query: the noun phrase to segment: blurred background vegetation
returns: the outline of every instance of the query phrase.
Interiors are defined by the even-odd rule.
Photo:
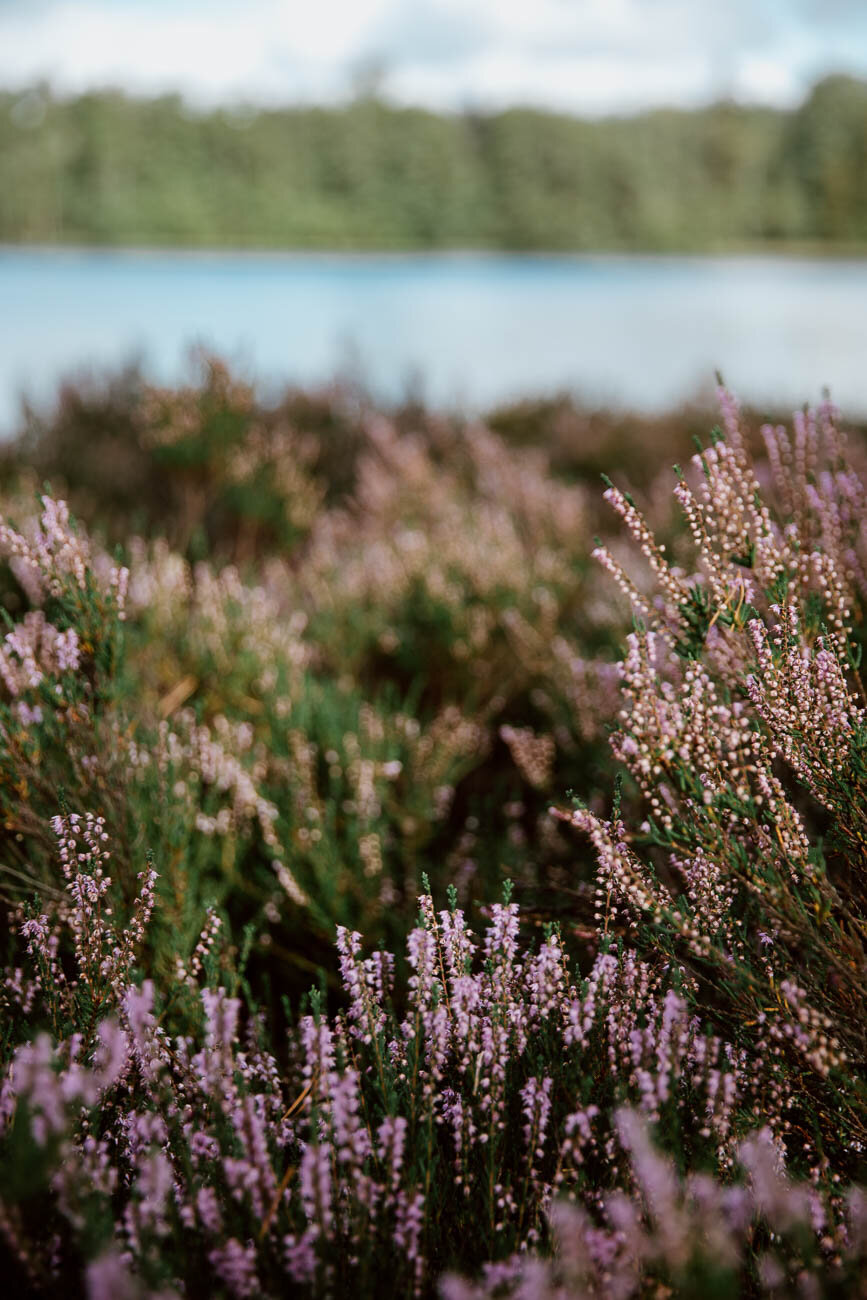
[[[258,929],[252,964],[278,991],[301,994],[318,968],[333,973],[333,926],[342,923],[399,948],[415,914],[422,872],[442,898],[453,884],[462,905],[498,897],[508,876],[531,923],[558,919],[580,944],[592,931],[593,888],[582,883],[592,853],[550,815],[549,805],[573,788],[602,809],[616,768],[606,738],[619,706],[616,653],[629,623],[627,607],[590,556],[594,534],[611,537],[611,516],[601,499],[599,469],[630,466],[625,480],[649,502],[652,521],[671,539],[669,451],[674,437],[683,449],[712,422],[706,410],[684,408],[675,421],[584,410],[566,398],[502,406],[482,421],[443,415],[414,402],[382,410],[349,385],[285,390],[269,401],[212,355],[198,356],[187,384],[159,389],[132,365],[88,382],[66,381],[51,411],[26,410],[21,433],[0,446],[0,515],[24,521],[42,484],[68,500],[82,528],[132,569],[127,617],[116,645],[96,610],[89,642],[102,652],[93,708],[49,711],[39,736],[14,715],[0,759],[0,919],[38,882],[53,888],[55,848],[46,830],[61,788],[74,808],[100,810],[112,823],[115,879],[132,890],[148,850],[159,864],[162,912],[172,936],[197,936],[206,904],[216,902],[237,941],[248,923]],[[0,618],[28,619],[30,601],[8,561],[0,565]]]
[[[698,111],[658,110],[634,117],[589,121],[523,108],[484,114],[438,115],[420,109],[391,107],[371,96],[341,108],[226,109],[194,113],[177,94],[146,101],[113,91],[60,99],[44,86],[0,94],[0,241],[19,243],[389,249],[462,247],[514,249],[726,250],[757,247],[860,249],[867,243],[867,82],[836,75],[820,82],[799,109],[787,111],[722,103]]]

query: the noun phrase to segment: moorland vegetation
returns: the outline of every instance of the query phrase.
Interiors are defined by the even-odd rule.
[[[113,1297],[336,1295],[482,1297],[864,1295],[867,1258],[865,1039],[867,710],[861,673],[867,574],[867,491],[863,439],[844,435],[831,403],[796,413],[792,424],[747,419],[723,388],[720,424],[690,449],[691,414],[670,428],[590,418],[563,402],[466,423],[417,409],[381,414],[354,392],[292,393],[270,405],[213,357],[187,387],[161,390],[129,372],[94,390],[72,385],[3,452],[0,594],[8,627],[0,651],[0,906],[3,910],[0,1042],[0,1233],[7,1284],[20,1294]],[[599,486],[597,458],[631,466]]]

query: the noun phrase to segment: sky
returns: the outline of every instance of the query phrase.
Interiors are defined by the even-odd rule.
[[[867,77],[867,0],[0,0],[0,87],[17,88],[45,79],[62,95],[111,85],[139,95],[178,91],[195,107],[239,103],[338,102],[373,85],[386,99],[443,110],[490,109],[521,103],[591,116],[638,111],[661,104],[689,107],[725,97],[786,107],[799,102],[819,76],[839,71]]]

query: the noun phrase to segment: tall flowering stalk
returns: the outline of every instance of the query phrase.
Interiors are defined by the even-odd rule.
[[[699,454],[675,488],[694,547],[680,546],[675,565],[656,544],[635,505],[613,486],[606,493],[649,563],[660,593],[634,601],[639,622],[621,666],[624,704],[612,747],[646,798],[647,819],[637,832],[580,807],[568,819],[590,836],[598,858],[598,898],[612,932],[638,934],[640,946],[683,963],[698,982],[699,1005],[737,1049],[761,1064],[743,1100],[807,1167],[819,1170],[832,1151],[842,1167],[856,1169],[867,1133],[867,1102],[861,1081],[867,1056],[864,876],[867,779],[864,689],[858,672],[865,555],[860,482],[843,459],[843,444],[830,405],[797,418],[793,440],[780,428],[764,428],[771,472],[761,488],[733,400],[724,392],[725,438]],[[599,556],[628,592],[634,585],[604,548]]]
[[[508,901],[492,909],[481,937],[471,932],[457,907],[437,913],[431,896],[420,897],[420,924],[407,939],[411,971],[403,1016],[395,1015],[380,977],[382,958],[363,957],[357,936],[339,938],[346,1010],[328,1018],[317,1003],[291,1037],[289,1064],[278,1066],[240,1002],[187,958],[182,1000],[172,1009],[150,982],[125,984],[127,966],[98,966],[112,980],[94,1031],[85,1032],[94,1003],[68,997],[65,1021],[15,1048],[7,1067],[0,1097],[7,1165],[0,1195],[0,1229],[19,1274],[45,1290],[79,1276],[94,1296],[100,1278],[155,1294],[189,1295],[204,1285],[229,1296],[375,1294],[431,1295],[443,1269],[488,1267],[480,1289],[449,1281],[446,1294],[476,1296],[531,1275],[554,1287],[564,1267],[578,1296],[602,1286],[627,1296],[649,1270],[674,1281],[690,1267],[747,1276],[749,1222],[765,1224],[776,1234],[767,1278],[806,1266],[811,1276],[849,1278],[861,1266],[863,1201],[818,1177],[803,1188],[782,1176],[783,1142],[770,1128],[744,1144],[743,1109],[755,1086],[756,1063],[708,1032],[693,1012],[700,986],[687,974],[607,947],[584,978],[574,969],[555,930],[536,946],[520,940],[518,907]],[[113,931],[109,884],[98,925],[91,906],[61,911],[49,950],[43,918],[23,923],[22,935],[40,980],[32,1014],[52,1017],[51,955],[70,943],[86,979],[114,933],[113,952],[124,953],[148,920],[140,909],[127,931]],[[103,859],[102,836],[70,814],[60,822],[61,852],[85,870]],[[736,1183],[728,1188],[702,1172],[682,1181],[651,1140],[651,1131],[678,1137],[682,1151]],[[35,1192],[19,1195],[20,1156],[40,1170]],[[215,941],[207,919],[196,951]],[[554,1241],[563,1263],[540,1262]]]
[[[555,930],[536,949],[520,942],[518,906],[507,900],[492,907],[482,935],[472,933],[456,904],[438,913],[430,894],[420,897],[420,922],[407,939],[406,1010],[398,1017],[390,1005],[392,957],[363,955],[359,935],[339,934],[338,946],[346,1009],[329,1019],[319,1007],[301,1019],[284,1069],[257,1040],[254,1021],[242,1034],[242,1003],[213,979],[218,967],[200,957],[219,940],[209,917],[191,956],[181,957],[183,994],[172,1007],[150,981],[132,982],[132,962],[151,918],[154,870],[143,872],[141,896],[125,929],[118,928],[106,830],[102,821],[69,813],[57,819],[59,851],[73,901],[55,913],[23,921],[21,931],[35,980],[29,1015],[52,1031],[16,1048],[1,1093],[7,1141],[41,1146],[48,1161],[41,1208],[62,1242],[76,1223],[84,1191],[114,1206],[99,1250],[128,1256],[147,1285],[169,1282],[182,1294],[200,1270],[231,1295],[281,1294],[288,1285],[313,1295],[332,1295],[351,1284],[370,1292],[387,1275],[399,1294],[426,1294],[441,1268],[545,1244],[549,1209],[556,1194],[593,1202],[602,1187],[617,1185],[619,1156],[611,1108],[627,1101],[652,1122],[673,1125],[709,1152],[728,1142],[734,1105],[747,1084],[743,1066],[722,1042],[707,1038],[665,975],[630,954],[600,953],[588,979],[575,972]],[[38,1222],[25,1219],[5,1234],[24,1269]],[[60,1246],[55,1261],[42,1261],[45,1280],[74,1266]],[[171,1252],[192,1231],[202,1244],[191,1260]],[[68,947],[79,975],[69,983],[61,960]]]

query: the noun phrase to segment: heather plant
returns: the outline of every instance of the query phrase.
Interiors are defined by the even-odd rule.
[[[261,419],[251,386],[233,377],[219,359],[206,355],[200,359],[201,382],[178,388],[146,387],[136,412],[137,440],[158,473],[171,484],[176,499],[174,531],[180,549],[199,551],[212,547],[216,537],[229,538],[236,558],[259,550],[265,537],[273,548],[289,552],[310,527],[320,503],[321,490],[312,472],[316,444],[280,418]]]
[[[84,809],[108,811],[115,829],[118,884],[130,897],[140,856],[148,847],[162,860],[167,923],[192,941],[195,910],[213,901],[229,909],[237,927],[255,923],[261,960],[308,970],[327,960],[334,923],[358,925],[395,943],[412,908],[420,870],[449,872],[464,898],[479,880],[496,881],[505,865],[533,882],[546,860],[522,868],[529,825],[549,861],[567,852],[547,809],[557,748],[550,735],[522,724],[531,675],[540,673],[538,642],[530,671],[512,649],[514,689],[486,703],[473,695],[473,683],[455,683],[444,696],[424,673],[429,699],[421,700],[416,682],[369,684],[364,673],[333,673],[329,637],[311,628],[298,575],[274,559],[252,583],[233,567],[192,566],[163,542],[133,541],[128,550],[129,570],[119,567],[69,522],[67,507],[47,497],[22,533],[8,527],[2,538],[18,593],[19,616],[4,645],[9,721],[4,755],[7,858],[4,880],[13,897],[33,886],[58,887],[46,829],[62,788]],[[60,583],[46,548],[24,555],[28,528],[41,536],[54,512],[63,520],[66,547],[77,568]],[[560,637],[556,649],[564,682],[555,699],[587,682],[587,672]],[[478,835],[483,807],[500,799],[498,840]],[[584,711],[578,743],[560,729],[567,749],[586,742],[591,715]],[[339,591],[343,618],[356,596]],[[495,661],[505,687],[503,651]]]
[[[617,813],[609,819],[579,808],[570,819],[590,836],[598,855],[597,916],[606,933],[636,935],[641,947],[685,964],[698,980],[699,1005],[753,1064],[751,1111],[785,1141],[802,1168],[860,1170],[865,1136],[863,815],[864,799],[864,692],[859,674],[861,605],[865,593],[861,481],[848,466],[832,407],[797,414],[791,438],[782,426],[766,426],[765,491],[748,453],[735,401],[723,390],[724,429],[675,486],[694,546],[685,564],[674,564],[655,540],[631,498],[611,485],[606,495],[626,524],[654,575],[656,593],[641,591],[603,545],[595,553],[632,601],[638,621],[622,665],[625,705],[612,747],[646,798],[647,819],[630,833]]]
[[[607,650],[615,629],[586,554],[590,512],[584,490],[557,480],[541,450],[511,448],[479,425],[463,429],[420,413],[418,433],[359,409],[289,397],[271,409],[213,359],[205,361],[200,382],[175,391],[119,380],[105,401],[66,394],[53,430],[33,428],[19,451],[24,460],[70,477],[76,500],[117,539],[125,517],[145,525],[144,535],[123,541],[131,578],[122,650],[110,667],[113,703],[98,739],[86,744],[65,730],[57,768],[42,763],[46,798],[32,820],[33,829],[53,813],[52,785],[81,791],[84,806],[108,810],[105,787],[132,792],[110,809],[126,879],[146,842],[162,857],[175,906],[172,923],[189,926],[195,906],[219,899],[244,923],[269,918],[271,953],[326,960],[335,921],[397,943],[412,908],[420,870],[456,883],[462,899],[497,888],[504,869],[554,907],[573,851],[547,809],[556,790],[601,783],[606,751],[603,728],[617,710],[617,681]],[[71,447],[89,419],[102,462],[133,465],[118,475],[120,498]],[[243,462],[250,519],[283,517],[289,532],[245,524],[231,507],[235,469]],[[66,771],[64,754],[84,749],[100,764],[101,776],[83,785]],[[274,467],[277,442],[306,475],[309,492]],[[16,617],[32,603],[13,581],[4,595]],[[138,507],[122,493],[127,476],[142,482]],[[332,445],[338,438],[349,446],[339,465]],[[207,541],[211,558],[194,560]]]
[[[115,539],[126,543],[131,529],[164,533],[178,551],[200,558],[215,551],[239,559],[262,547],[289,552],[306,533],[319,507],[323,486],[315,471],[316,440],[298,430],[289,410],[267,408],[257,401],[252,386],[230,371],[220,359],[200,350],[191,353],[192,382],[172,388],[150,384],[131,366],[100,383],[94,381],[63,384],[52,419],[29,409],[19,446],[27,467],[68,485],[77,511],[94,514]]]
[[[261,829],[268,829],[265,803],[251,787],[247,774],[214,744],[206,753],[211,765],[194,808],[179,798],[178,754],[183,754],[183,740],[137,709],[126,657],[129,569],[115,563],[72,524],[65,503],[43,495],[38,513],[19,528],[0,521],[0,546],[27,609],[6,634],[0,654],[2,661],[0,801],[4,858],[1,869],[5,908],[34,888],[56,897],[59,884],[50,820],[65,794],[84,810],[106,809],[114,825],[116,886],[128,903],[135,894],[139,864],[148,846],[164,860],[174,906],[166,924],[183,928],[191,910],[202,903],[201,890],[216,894],[214,866],[202,861],[203,837],[194,832],[228,803],[233,824],[244,826],[257,816]]]
[[[3,869],[5,880],[32,881],[41,854],[52,849],[47,820],[56,809],[58,787],[89,789],[100,782],[103,770],[99,755],[117,703],[116,672],[122,649],[128,570],[91,549],[88,539],[74,527],[65,504],[43,495],[38,510],[21,529],[0,519],[0,547],[11,575],[29,608],[15,623],[7,616],[8,627],[0,652],[0,738],[0,807],[3,813],[2,839],[8,860]]]
[[[461,773],[483,762],[489,745],[486,729],[451,704],[419,719],[393,690],[369,700],[349,675],[337,679],[323,671],[319,641],[307,635],[307,616],[294,604],[295,587],[285,570],[271,565],[263,585],[245,585],[234,568],[215,574],[201,563],[192,570],[178,557],[159,547],[133,564],[129,606],[141,619],[142,668],[160,724],[160,746],[170,762],[175,800],[186,802],[199,830],[220,840],[235,864],[243,861],[242,824],[256,822],[267,911],[304,908],[304,931],[317,927],[329,947],[334,922],[371,924],[415,887],[428,843],[447,817]],[[236,793],[231,805],[218,796],[232,787]],[[211,790],[207,808],[201,796]],[[197,708],[184,704],[193,695]]]
[[[364,425],[348,496],[326,499],[284,556],[251,542],[250,562],[198,561],[160,534],[130,540],[120,564],[50,496],[0,525],[10,626],[0,651],[0,892],[6,925],[0,992],[0,1232],[13,1290],[98,1296],[434,1295],[452,1297],[703,1294],[862,1295],[865,1258],[863,862],[864,700],[859,673],[865,567],[864,492],[829,404],[762,431],[766,454],[757,459],[734,401],[723,392],[723,427],[673,484],[684,525],[677,528],[655,482],[647,515],[613,484],[605,494],[632,538],[599,541],[596,571],[578,558],[595,507],[554,477],[541,453],[511,449],[481,427],[457,444],[446,425],[413,438],[383,420]],[[623,615],[607,594],[612,574],[636,616],[620,665],[603,655]],[[616,721],[609,752],[626,776],[600,797],[605,719]],[[567,784],[587,799],[558,807]],[[202,394],[177,397],[198,412]]]
[[[625,1107],[615,1112],[615,1130],[629,1168],[629,1194],[619,1190],[605,1197],[600,1224],[581,1207],[561,1199],[552,1206],[549,1217],[553,1249],[548,1259],[527,1252],[485,1266],[481,1281],[471,1283],[452,1275],[442,1285],[444,1300],[483,1300],[488,1297],[531,1296],[544,1300],[600,1296],[675,1295],[695,1298],[711,1295],[864,1295],[864,1192],[855,1188],[837,1203],[846,1207],[834,1225],[813,1187],[793,1182],[787,1175],[777,1146],[766,1128],[744,1140],[737,1149],[738,1181],[725,1184],[699,1172],[682,1177],[674,1162],[653,1147],[644,1119]]]
[[[24,964],[6,973],[7,1024],[24,1030],[24,1042],[6,1041],[10,1058],[0,1101],[6,1132],[0,1203],[0,1227],[21,1283],[36,1291],[83,1285],[88,1294],[335,1295],[352,1286],[363,1294],[428,1294],[442,1269],[488,1267],[481,1288],[448,1282],[446,1295],[492,1294],[531,1281],[536,1294],[632,1294],[647,1276],[753,1280],[773,1294],[793,1276],[842,1282],[857,1275],[865,1240],[863,1196],[818,1184],[795,1186],[785,1178],[782,1147],[768,1130],[736,1145],[734,1120],[744,1075],[727,1044],[708,1036],[690,1009],[692,993],[684,976],[604,945],[586,978],[578,978],[554,929],[530,947],[520,942],[517,904],[495,904],[479,937],[453,902],[439,914],[429,894],[406,944],[410,971],[400,1013],[391,1002],[394,957],[382,951],[365,956],[358,935],[340,928],[336,942],[346,1009],[330,1018],[317,998],[291,1034],[288,1058],[281,1067],[263,1043],[264,1027],[210,917],[190,958],[162,988],[131,978],[154,901],[155,870],[142,871],[139,896],[124,924],[113,906],[110,841],[103,819],[68,813],[53,822],[68,897],[60,909],[19,921]],[[712,1169],[717,1146],[735,1152],[748,1184],[724,1187],[703,1171],[683,1180],[648,1139],[648,1124],[687,1151],[692,1169]],[[552,1225],[559,1248],[555,1264],[529,1261],[550,1249]]]

